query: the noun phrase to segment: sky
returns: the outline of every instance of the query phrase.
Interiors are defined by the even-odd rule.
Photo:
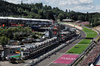
[[[65,11],[66,9],[69,10],[69,9],[77,12],[85,12],[83,13],[90,12],[88,13],[95,12],[99,12],[100,14],[100,0],[6,0],[6,1],[17,4],[22,2],[20,1],[23,1],[23,3],[30,3],[28,4],[33,3],[43,3],[43,5],[48,5],[53,7],[57,7]]]

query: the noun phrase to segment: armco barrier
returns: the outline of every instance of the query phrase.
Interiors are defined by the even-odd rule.
[[[43,55],[38,58],[34,59],[34,61],[31,61],[31,62],[24,65],[25,66],[33,66],[44,59],[53,54],[53,53],[58,51],[67,45],[71,42],[72,42],[81,36],[81,33],[79,33],[78,37],[76,37],[71,40],[67,43],[66,44],[62,44],[58,47],[53,50],[52,50],[47,53]]]
[[[94,44],[93,40],[98,36],[98,35],[95,37],[94,37],[90,45],[84,50],[82,54],[80,54],[78,58],[70,64],[67,66],[76,66],[76,64],[78,64],[81,59],[94,47],[93,43]],[[96,31],[98,34],[100,33]],[[95,30],[94,29],[94,31],[95,31]]]

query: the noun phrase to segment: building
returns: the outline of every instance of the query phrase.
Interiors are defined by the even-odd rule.
[[[0,25],[1,27],[8,26],[20,26],[18,25],[23,26],[50,26],[52,24],[53,26],[53,21],[52,20],[44,19],[38,19],[26,18],[22,18],[8,17],[0,17]]]
[[[73,20],[71,19],[64,19],[61,21],[66,22],[73,22]]]

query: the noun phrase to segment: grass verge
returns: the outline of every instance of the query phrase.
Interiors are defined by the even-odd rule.
[[[86,34],[87,35],[86,38],[93,38],[98,34],[96,32],[91,29],[84,27],[83,26],[84,29],[83,30]]]
[[[91,43],[91,39],[84,39],[77,44],[90,44]]]
[[[89,45],[76,45],[67,52],[66,53],[79,54],[83,52]]]

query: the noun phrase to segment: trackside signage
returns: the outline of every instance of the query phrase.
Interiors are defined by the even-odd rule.
[[[80,55],[75,55],[65,54],[63,55],[53,62],[54,63],[58,63],[67,64],[71,64],[74,60],[75,62],[76,58]]]

